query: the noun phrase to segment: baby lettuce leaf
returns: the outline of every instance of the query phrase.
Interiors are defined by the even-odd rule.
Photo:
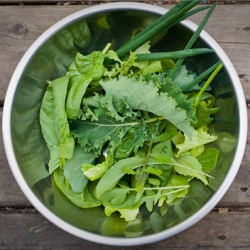
[[[153,82],[147,82],[143,80],[139,80],[135,78],[126,76],[120,76],[116,79],[112,79],[108,81],[101,80],[100,83],[107,95],[111,95],[114,101],[114,106],[116,106],[121,99],[125,100],[131,108],[131,109],[135,109],[150,112],[156,115],[163,117],[169,121],[186,134],[191,137],[192,135],[193,128],[188,120],[187,116],[187,112],[183,109],[177,107],[177,102],[173,98],[168,96],[167,93],[159,93],[157,88]]]
[[[113,160],[113,158],[111,162],[109,162],[110,158],[110,157],[107,156],[103,162],[96,165],[91,164],[87,163],[82,164],[82,169],[83,173],[86,177],[92,181],[93,181],[102,177],[103,175],[112,164]],[[91,152],[93,152],[92,150]]]
[[[178,155],[189,150],[197,147],[214,141],[218,139],[217,135],[212,135],[207,132],[208,130],[207,126],[203,126],[198,129],[193,131],[191,139],[188,136],[184,135],[185,137],[184,143],[176,144],[176,148],[180,151],[178,151]]]
[[[100,201],[105,202],[109,202],[112,204],[110,205],[117,206],[122,204],[126,201],[127,195],[131,190],[130,188],[126,188],[116,187],[110,190],[105,192],[99,199]]]
[[[68,84],[69,78],[66,76],[57,79],[51,82],[48,86],[43,99],[40,111],[40,121],[42,133],[47,144],[48,148],[50,152],[49,171],[51,174],[58,166],[63,167],[65,163],[65,159],[69,159],[72,157],[74,148],[74,140],[70,132],[67,116],[65,109],[65,101],[67,93]]]
[[[135,198],[135,194],[129,194],[125,202],[122,204],[118,206],[112,206],[109,201],[104,203],[105,208],[105,212],[107,216],[109,216],[116,211],[120,213],[121,216],[120,217],[125,219],[125,221],[134,221],[139,213],[139,206],[142,204],[137,204],[133,206],[133,205]]]
[[[64,194],[69,200],[77,206],[83,208],[87,208],[96,207],[102,205],[102,203],[96,199],[96,198],[93,193],[93,191],[95,187],[95,183],[93,182],[86,186],[86,187],[83,192],[79,193],[76,193],[66,184],[64,175],[63,170],[59,169],[58,169],[54,171],[53,176],[55,182],[58,187]]]
[[[81,169],[82,164],[85,163],[91,163],[93,162],[95,158],[95,154],[93,152],[89,152],[87,153],[83,148],[78,145],[76,145],[74,149],[73,157],[65,162],[64,169],[64,174],[68,181],[70,185],[72,190],[77,193],[82,193],[88,183],[89,179],[84,175]]]

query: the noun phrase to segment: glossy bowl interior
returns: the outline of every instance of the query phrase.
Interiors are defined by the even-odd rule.
[[[39,37],[26,53],[15,70],[6,95],[3,118],[3,135],[7,158],[14,175],[20,187],[33,205],[48,219],[59,227],[76,236],[99,243],[114,245],[137,245],[150,243],[170,237],[193,225],[208,213],[223,196],[231,184],[238,170],[244,153],[247,131],[247,119],[245,103],[245,99],[240,82],[233,66],[227,56],[217,43],[205,32],[202,33],[194,47],[212,47],[217,53],[193,57],[185,61],[188,68],[199,73],[220,59],[224,64],[224,68],[212,83],[212,90],[217,99],[216,104],[221,110],[215,115],[213,129],[219,136],[219,141],[217,145],[222,151],[218,166],[211,174],[217,178],[210,180],[210,187],[206,187],[198,181],[193,181],[188,197],[169,207],[167,213],[162,217],[156,208],[152,214],[142,210],[140,215],[133,223],[128,223],[115,214],[108,218],[104,214],[102,208],[80,209],[75,206],[57,189],[47,171],[48,151],[41,134],[39,123],[39,111],[42,98],[47,85],[46,80],[62,76],[74,58],[77,51],[87,54],[93,50],[102,50],[108,42],[113,41],[117,48],[131,37],[133,29],[140,29],[167,11],[166,9],[147,4],[127,3],[122,2],[100,5],[76,12],[57,23]],[[191,36],[197,25],[189,21],[185,21],[180,25],[174,26],[152,47],[154,51],[167,51],[183,49]],[[91,34],[91,40],[86,35],[86,24]]]

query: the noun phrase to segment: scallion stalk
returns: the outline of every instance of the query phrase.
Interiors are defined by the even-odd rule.
[[[198,49],[193,49],[177,51],[163,52],[159,52],[143,54],[137,54],[136,57],[137,57],[135,61],[139,62],[142,61],[154,61],[168,59],[177,59],[184,58],[197,55],[208,53],[214,53],[214,50],[206,48],[200,48]]]
[[[205,16],[196,30],[193,34],[191,38],[188,43],[184,49],[184,50],[191,49],[191,48],[194,44],[198,38],[205,25],[209,19],[214,10],[216,6],[216,2],[209,10]],[[169,76],[173,79],[174,79],[182,64],[184,60],[185,59],[179,59],[176,64],[172,71],[171,72]]]
[[[190,1],[189,1],[184,0],[179,2],[179,3],[166,13],[154,22],[152,23],[136,35],[124,45],[117,50],[116,52],[118,56],[120,58],[124,56],[131,51],[135,50],[136,49],[152,38],[163,30],[166,29],[174,23],[175,21],[179,19],[187,12],[199,3],[200,3],[200,0]]]
[[[187,84],[186,83],[183,87],[182,85],[181,89],[184,93],[185,92],[189,90],[194,86],[200,82],[207,76],[217,68],[221,62],[222,61],[220,61],[216,63],[209,68],[200,75],[197,77],[191,82]]]

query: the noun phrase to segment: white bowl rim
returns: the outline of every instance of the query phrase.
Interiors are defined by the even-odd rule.
[[[239,142],[236,149],[235,157],[224,181],[220,187],[210,200],[198,211],[193,215],[181,223],[161,232],[150,235],[133,238],[113,237],[102,236],[79,229],[62,220],[49,210],[35,195],[27,184],[19,168],[17,163],[11,141],[11,130],[10,132],[12,102],[18,82],[26,64],[30,59],[35,51],[48,39],[63,27],[76,20],[84,16],[85,17],[106,10],[135,10],[151,12],[160,15],[164,14],[167,10],[166,8],[144,3],[132,2],[117,2],[113,3],[106,3],[90,7],[76,12],[64,18],[52,26],[41,35],[37,39],[26,52],[17,66],[14,72],[7,90],[3,111],[2,128],[4,145],[7,159],[13,174],[22,191],[34,207],[47,219],[60,228],[71,234],[86,240],[101,244],[119,246],[131,246],[148,244],[166,239],[175,235],[191,227],[209,213],[222,198],[232,183],[239,169],[244,154],[247,135],[247,112],[244,94],[239,78],[230,60],[223,50],[219,45],[208,33],[203,30],[200,37],[208,43],[216,52],[226,66],[230,77],[232,81],[237,87],[236,96],[238,103],[241,121],[239,127]],[[198,27],[193,21],[186,20],[181,23],[193,31]]]

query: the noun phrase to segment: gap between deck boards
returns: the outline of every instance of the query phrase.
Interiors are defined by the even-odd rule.
[[[39,213],[37,209],[35,207],[31,206],[0,206],[0,213]],[[250,211],[250,207],[240,207],[236,206],[234,207],[232,206],[224,207],[217,206],[211,210],[210,213],[216,213],[223,214],[227,213],[244,212],[249,213]]]

